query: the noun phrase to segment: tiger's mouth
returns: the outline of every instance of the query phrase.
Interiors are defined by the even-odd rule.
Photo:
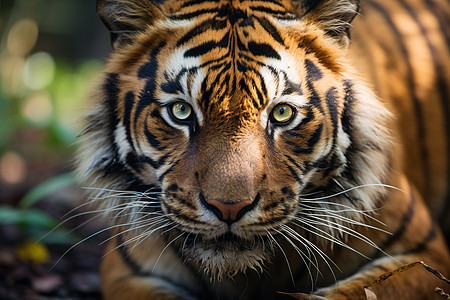
[[[196,265],[213,279],[219,279],[225,276],[232,277],[239,272],[244,272],[248,269],[257,269],[262,270],[263,264],[273,256],[274,250],[271,243],[263,236],[256,236],[249,238],[240,237],[229,230],[225,233],[211,238],[206,235],[200,235],[186,234],[186,236],[174,242],[174,246],[184,260]]]
[[[185,241],[187,246],[189,245],[194,246],[196,243],[201,244],[199,243],[206,245],[203,247],[222,249],[226,245],[233,245],[241,247],[246,244],[252,242],[251,240],[240,237],[230,231],[211,239],[207,239],[203,236],[193,236],[191,235],[187,236]]]

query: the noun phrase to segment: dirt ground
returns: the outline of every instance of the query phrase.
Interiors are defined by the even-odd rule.
[[[5,300],[82,299],[84,300],[101,299],[100,282],[98,273],[99,263],[103,254],[103,241],[107,238],[107,234],[102,232],[82,241],[87,237],[100,231],[102,227],[92,214],[83,214],[88,208],[79,209],[65,216],[65,214],[84,202],[81,189],[75,187],[70,187],[58,192],[50,197],[39,202],[36,208],[51,215],[59,221],[68,220],[63,225],[67,232],[67,236],[63,233],[59,242],[54,236],[51,243],[40,242],[32,239],[24,233],[20,225],[16,224],[6,224],[0,225],[0,299]],[[49,233],[50,241],[56,233]],[[76,217],[70,217],[82,213]]]

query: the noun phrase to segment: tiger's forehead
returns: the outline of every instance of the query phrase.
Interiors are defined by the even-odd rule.
[[[180,99],[188,102],[203,114],[213,118],[223,118],[227,115],[239,116],[239,110],[256,114],[266,107],[270,101],[283,94],[287,82],[299,87],[301,68],[295,62],[299,60],[298,53],[289,49],[284,40],[284,32],[273,20],[287,14],[280,5],[278,11],[267,12],[263,2],[249,1],[220,1],[204,10],[194,18],[186,11],[181,9],[169,19],[180,22],[180,26],[171,25],[174,32],[170,42],[172,50],[165,58],[162,79],[160,100],[162,104],[172,101],[174,94]]]

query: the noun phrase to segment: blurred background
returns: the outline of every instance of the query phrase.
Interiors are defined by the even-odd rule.
[[[72,161],[78,133],[81,129],[80,118],[88,92],[95,87],[96,74],[100,71],[111,48],[108,34],[95,11],[95,0],[0,0],[0,299],[99,299],[98,262],[101,256],[103,236],[96,218],[89,213],[89,207],[85,207],[82,188],[77,186],[73,172]]]

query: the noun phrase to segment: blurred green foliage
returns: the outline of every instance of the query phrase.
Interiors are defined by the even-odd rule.
[[[14,148],[16,141],[14,137],[21,129],[34,128],[41,130],[45,136],[44,145],[55,149],[65,149],[69,146],[73,146],[76,139],[77,133],[80,129],[78,125],[85,95],[94,80],[95,74],[101,69],[102,63],[97,60],[86,60],[76,67],[72,66],[64,60],[56,59],[53,66],[40,66],[39,72],[55,73],[48,85],[36,90],[25,87],[20,94],[6,94],[0,87],[0,153]]]
[[[74,235],[65,228],[60,221],[39,210],[31,208],[35,203],[53,193],[76,183],[75,175],[72,172],[56,175],[37,185],[30,190],[20,201],[17,207],[12,207],[8,205],[0,205],[0,224],[16,224],[23,235],[34,240],[41,240],[48,244],[65,244],[75,241]]]
[[[102,69],[103,61],[91,54],[97,31],[95,24],[100,25],[95,15],[95,1],[63,0],[1,0],[0,5],[0,176],[0,204],[0,224],[17,224],[25,235],[37,238],[60,222],[45,213],[31,207],[40,200],[70,185],[75,184],[75,177],[69,168],[75,145],[77,135],[81,128],[80,121],[88,92],[94,86],[96,74]],[[60,230],[51,236],[61,238],[58,232],[66,232]],[[15,199],[19,194],[20,200]]]

